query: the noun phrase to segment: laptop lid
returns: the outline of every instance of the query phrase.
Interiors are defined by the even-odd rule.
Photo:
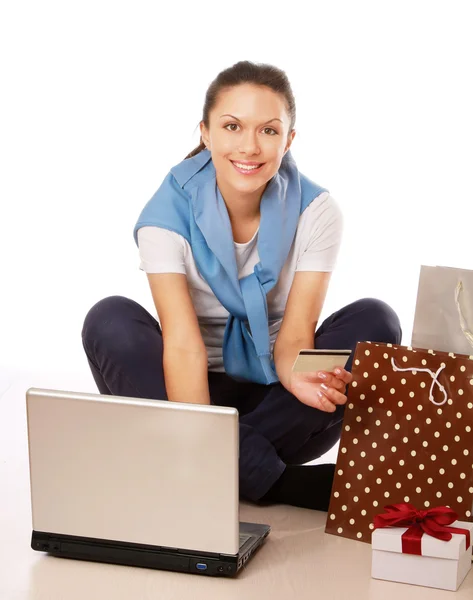
[[[175,548],[236,555],[239,549],[239,505],[238,466],[239,446],[238,411],[234,408],[31,388],[26,392],[28,428],[33,529],[37,531]]]

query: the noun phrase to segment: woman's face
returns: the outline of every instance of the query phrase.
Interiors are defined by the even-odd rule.
[[[219,186],[242,193],[254,193],[267,183],[278,172],[284,154],[289,148],[295,135],[295,130],[288,136],[290,121],[285,105],[284,98],[267,87],[250,84],[242,84],[220,93],[217,103],[209,116],[209,130],[201,123],[201,134],[204,142],[211,153],[214,166],[216,170]],[[235,167],[234,162],[263,164],[255,172],[247,171],[242,173]]]

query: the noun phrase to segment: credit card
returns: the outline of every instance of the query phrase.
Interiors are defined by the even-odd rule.
[[[292,369],[295,372],[323,371],[332,372],[336,366],[344,368],[351,354],[351,350],[341,349],[301,349],[296,359]]]

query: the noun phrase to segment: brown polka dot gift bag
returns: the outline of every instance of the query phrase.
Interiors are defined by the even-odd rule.
[[[370,543],[375,515],[385,512],[384,506],[402,503],[410,503],[420,510],[438,506],[448,506],[458,514],[461,521],[471,521],[473,500],[473,355],[465,355],[373,342],[359,342],[356,347],[352,371],[353,379],[348,391],[341,438],[325,532]]]

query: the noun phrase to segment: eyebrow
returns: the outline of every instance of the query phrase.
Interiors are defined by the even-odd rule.
[[[231,117],[236,120],[242,122],[238,118],[230,114],[223,114],[225,115],[221,115],[220,119],[221,118],[226,116]],[[284,122],[280,119],[278,118],[274,118],[270,120],[265,122],[264,124],[266,124],[276,120],[281,122],[282,123]]]

